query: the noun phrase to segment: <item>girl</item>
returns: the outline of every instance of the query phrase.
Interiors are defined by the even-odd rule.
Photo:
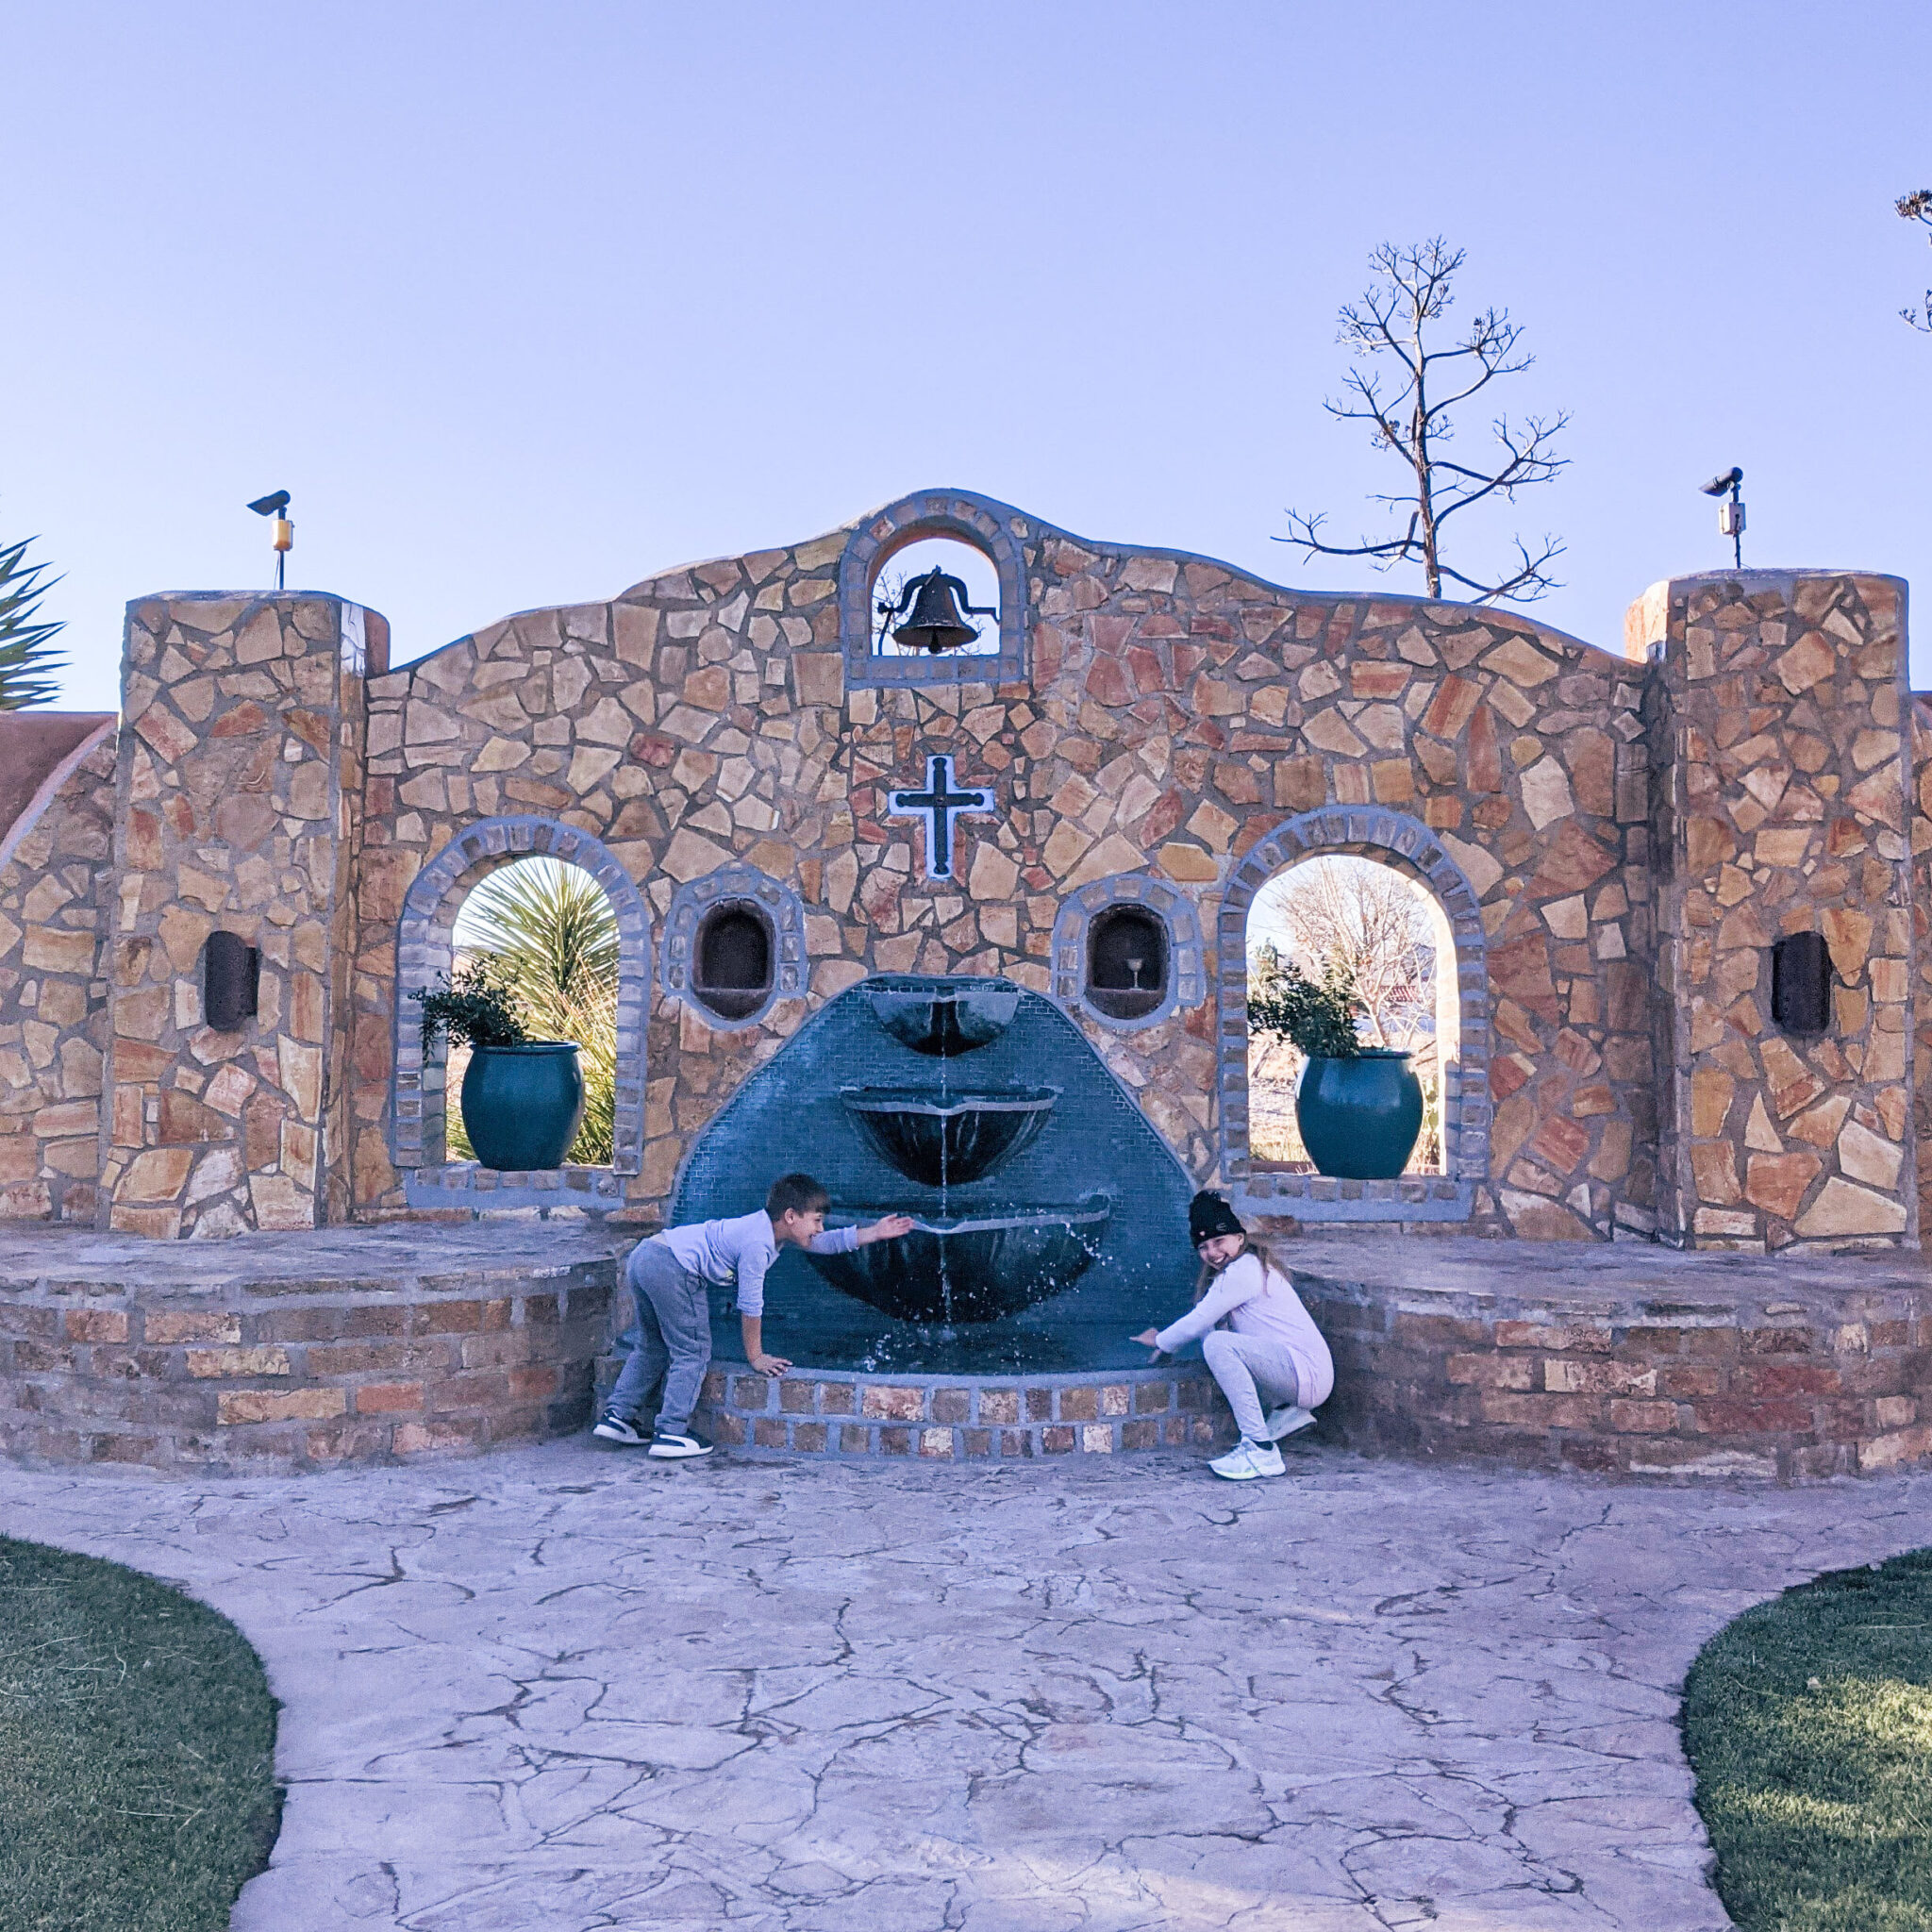
[[[1333,1362],[1327,1346],[1294,1291],[1288,1273],[1265,1247],[1252,1241],[1228,1204],[1218,1192],[1197,1192],[1190,1206],[1190,1232],[1203,1265],[1192,1310],[1164,1329],[1144,1331],[1131,1339],[1153,1349],[1155,1361],[1200,1336],[1205,1359],[1232,1408],[1242,1438],[1233,1450],[1209,1463],[1216,1475],[1238,1481],[1282,1474],[1285,1467],[1276,1442],[1315,1421],[1311,1411],[1328,1398],[1334,1383]],[[1262,1392],[1280,1405],[1263,1417]]]

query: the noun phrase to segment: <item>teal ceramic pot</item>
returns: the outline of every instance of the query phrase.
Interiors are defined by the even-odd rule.
[[[586,1097],[575,1042],[546,1042],[475,1047],[461,1087],[462,1120],[482,1166],[501,1172],[559,1168],[576,1135]]]
[[[1421,1084],[1407,1065],[1407,1053],[1385,1048],[1366,1048],[1356,1058],[1309,1058],[1296,1093],[1296,1115],[1304,1144],[1322,1174],[1347,1179],[1393,1178],[1402,1173],[1418,1139],[1424,1112]]]

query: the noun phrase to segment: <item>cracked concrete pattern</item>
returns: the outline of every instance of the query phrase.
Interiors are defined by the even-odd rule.
[[[1932,1541],[1932,1474],[1793,1489],[1635,1487],[1498,1470],[1409,1468],[1310,1446],[1276,1482],[1224,1486],[1191,1457],[975,1471],[772,1464],[658,1465],[575,1441],[441,1466],[193,1484],[0,1469],[7,1531],[113,1558],[177,1582],[232,1616],[262,1654],[284,1708],[279,1760],[290,1797],[272,1867],[242,1892],[236,1932],[744,1927],[759,1932],[1701,1932],[1723,1925],[1675,1724],[1681,1676],[1701,1643],[1730,1616],[1790,1582]]]

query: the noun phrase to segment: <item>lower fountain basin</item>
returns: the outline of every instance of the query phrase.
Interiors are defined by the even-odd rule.
[[[1106,1195],[1090,1195],[1077,1206],[958,1219],[918,1218],[910,1234],[841,1254],[805,1253],[809,1264],[828,1284],[896,1320],[915,1324],[987,1324],[1016,1313],[1070,1288],[1096,1257],[1113,1205]],[[888,1206],[837,1210],[827,1219],[834,1224],[864,1223],[908,1209]]]
[[[997,1039],[1012,1022],[1018,1010],[1022,990],[1013,982],[994,977],[890,975],[869,978],[858,988],[881,1026],[897,1041],[923,1055],[948,1058],[970,1052]]]
[[[902,1087],[849,1087],[840,1090],[843,1104],[875,1151],[900,1173],[925,1185],[940,1188],[975,1181],[1032,1142],[1045,1124],[1061,1089],[1042,1086],[952,1092]]]

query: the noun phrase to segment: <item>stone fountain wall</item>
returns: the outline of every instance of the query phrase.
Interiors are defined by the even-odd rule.
[[[405,900],[418,874],[482,819],[537,820],[592,837],[635,883],[650,931],[639,1156],[594,1191],[641,1219],[663,1213],[706,1124],[809,1016],[869,973],[997,973],[1050,995],[1054,926],[1074,892],[1179,893],[1203,939],[1201,996],[1138,1031],[1066,1009],[1194,1180],[1241,1179],[1246,1124],[1222,1096],[1240,1041],[1243,959],[1221,911],[1244,860],[1308,811],[1343,811],[1357,851],[1426,846],[1457,870],[1474,907],[1462,1039],[1482,1083],[1457,1097],[1473,1171],[1453,1228],[1545,1239],[1653,1235],[1691,1245],[1916,1240],[1918,1172],[1903,1045],[1917,1029],[1919,877],[1895,848],[1928,841],[1902,742],[1903,596],[1893,579],[1838,573],[1679,580],[1652,593],[1624,656],[1598,650],[1516,613],[1411,599],[1294,592],[1202,558],[1085,541],[985,498],[930,491],[814,540],[656,575],[609,601],[509,617],[394,673],[344,653],[353,606],[327,596],[159,596],[132,608],[113,879],[109,1106],[96,1175],[100,1210],[124,1227],[169,1236],[409,1213],[396,1126],[395,1011]],[[984,541],[1023,592],[1020,676],[965,660],[920,670],[939,682],[874,684],[840,598],[864,557],[929,528]],[[801,903],[808,988],[747,1028],[720,1028],[652,974],[673,894],[729,865],[760,871]],[[1847,958],[1839,1026],[1824,1042],[1791,1044],[1768,1027],[1759,938],[1813,920]],[[233,1041],[199,1025],[198,945],[217,922],[261,941],[270,968],[261,1016]],[[939,754],[996,805],[960,823],[957,877],[927,877],[923,831],[887,807]],[[25,1041],[33,973],[0,962],[0,1124],[43,1148],[66,1104],[4,1056]],[[458,1212],[498,1179],[442,1166],[423,1182]],[[1404,1203],[1361,1201],[1362,1217],[1402,1222]],[[31,1186],[10,1211],[50,1212]],[[42,1158],[0,1149],[0,1173]]]
[[[1197,1266],[1185,1236],[1191,1179],[1086,1040],[1048,1000],[1024,993],[1012,1023],[991,1042],[950,1059],[925,1058],[900,1044],[879,1025],[860,989],[831,1001],[731,1097],[700,1139],[671,1209],[676,1223],[741,1214],[760,1207],[771,1176],[798,1169],[817,1174],[839,1207],[870,1217],[892,1208],[929,1217],[974,1218],[1017,1209],[1073,1208],[1097,1192],[1112,1205],[1094,1259],[1071,1289],[1031,1309],[1019,1324],[1070,1366],[1145,1359],[1124,1337],[1186,1304]],[[978,1179],[940,1191],[909,1179],[882,1158],[854,1124],[841,1099],[841,1087],[914,1087],[938,1093],[943,1081],[951,1093],[1035,1084],[1060,1090],[1040,1136]],[[888,1322],[819,1280],[801,1257],[788,1254],[773,1272],[767,1325],[768,1346],[829,1365],[849,1366]],[[720,1299],[717,1343],[727,1359],[739,1350],[735,1318]],[[807,1324],[818,1346],[793,1349],[787,1332]],[[853,1341],[834,1341],[841,1310],[849,1316]]]

